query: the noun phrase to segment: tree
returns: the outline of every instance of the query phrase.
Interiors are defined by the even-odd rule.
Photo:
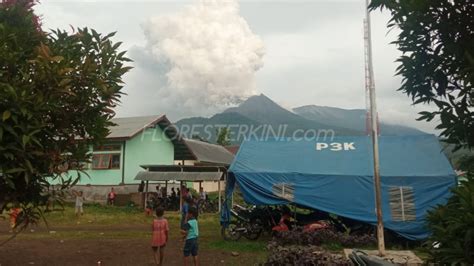
[[[419,120],[431,121],[435,118],[441,118],[436,128],[442,130],[440,134],[449,143],[455,144],[456,148],[467,147],[474,147],[474,47],[474,7],[471,0],[455,0],[451,1],[441,0],[371,0],[370,9],[387,9],[391,14],[391,18],[388,24],[388,28],[397,28],[401,30],[397,40],[393,42],[403,54],[398,59],[399,64],[396,74],[401,75],[403,79],[400,90],[410,96],[415,104],[435,103],[437,110],[433,112],[425,111],[420,113]]]
[[[228,146],[231,144],[230,137],[230,131],[227,127],[223,127],[216,130],[217,132],[217,141],[216,139],[217,144],[218,144],[222,146]]]
[[[455,150],[462,148],[470,149],[474,148],[474,90],[473,86],[474,76],[474,6],[470,0],[372,0],[370,9],[388,9],[391,13],[391,18],[387,27],[392,28],[398,27],[401,31],[397,40],[393,42],[402,53],[396,74],[403,77],[400,90],[412,98],[414,104],[427,103],[434,103],[438,110],[433,112],[425,111],[420,113],[419,120],[431,121],[439,116],[440,121],[436,128],[442,130],[440,134],[448,143],[455,145]],[[427,250],[433,262],[441,264],[474,264],[474,188],[473,157],[466,157],[461,160],[460,167],[468,171],[465,178],[459,186],[453,188],[451,197],[445,205],[440,205],[427,212],[427,226],[432,233],[428,240]]]
[[[15,207],[23,209],[18,222],[24,227],[31,223],[37,222],[42,215],[41,208],[49,198],[50,183],[59,183],[59,189],[64,190],[75,184],[80,176],[85,163],[89,161],[88,146],[100,143],[109,132],[107,128],[113,124],[109,120],[115,115],[112,109],[119,101],[123,85],[122,76],[131,68],[125,65],[129,59],[124,56],[125,52],[117,52],[121,43],[113,43],[110,38],[115,34],[102,35],[88,28],[78,29],[72,34],[59,30],[46,33],[41,29],[38,17],[33,13],[34,0],[6,0],[0,2],[0,212]]]

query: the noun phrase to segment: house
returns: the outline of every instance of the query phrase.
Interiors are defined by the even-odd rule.
[[[165,115],[155,116],[117,118],[111,119],[115,126],[110,127],[110,133],[103,144],[99,146],[90,147],[92,158],[85,171],[89,177],[83,175],[75,189],[84,191],[85,196],[91,200],[105,200],[105,196],[112,186],[120,194],[126,194],[137,192],[139,181],[134,179],[137,173],[143,170],[142,165],[158,165],[171,166],[180,164],[187,165],[229,166],[234,156],[223,147],[204,142],[182,138],[172,124]],[[204,185],[207,191],[217,190],[217,182]],[[174,186],[178,186],[177,182]]]
[[[172,125],[165,115],[159,116],[132,117],[122,118],[115,118],[111,120],[116,125],[110,128],[110,134],[107,136],[106,141],[103,145],[91,147],[92,157],[92,161],[87,167],[86,172],[90,178],[83,177],[79,184],[84,185],[88,184],[93,185],[120,185],[133,184],[138,183],[133,180],[136,174],[140,169],[140,164],[173,164],[174,160],[174,149],[173,138],[176,138],[176,133],[166,129]]]

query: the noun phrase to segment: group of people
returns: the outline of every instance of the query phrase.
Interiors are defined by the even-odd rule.
[[[192,203],[192,198],[187,197],[185,202],[182,207],[182,216],[180,226],[180,230],[184,243],[183,251],[184,261],[184,265],[188,265],[190,257],[192,256],[194,265],[199,265],[198,256],[198,246],[199,228],[197,219],[198,217],[198,211],[196,207],[191,205]],[[161,206],[155,209],[156,216],[152,224],[152,241],[151,245],[153,252],[155,263],[158,265],[163,265],[164,251],[169,237],[169,225],[167,220],[164,216],[164,210]]]
[[[75,212],[76,216],[82,216],[84,212],[83,207],[84,201],[85,203],[85,198],[83,194],[83,191],[80,191],[72,190],[72,192],[75,197]],[[107,205],[111,205],[111,206],[115,205],[115,201],[117,194],[114,189],[113,186],[110,191],[107,195]]]
[[[180,190],[178,187],[176,192],[174,188],[171,189],[171,197],[180,198],[182,192],[183,202],[181,213],[180,230],[184,244],[183,253],[184,261],[184,265],[188,265],[191,256],[194,264],[195,265],[199,265],[198,256],[198,246],[199,228],[197,219],[198,217],[198,203],[193,198],[188,188],[183,185]],[[164,251],[169,238],[169,225],[167,220],[164,216],[165,209],[161,206],[155,208],[155,217],[152,223],[152,241],[151,245],[153,252],[154,260],[157,265],[163,265]],[[83,215],[83,206],[85,199],[82,191],[76,191],[72,191],[75,196],[75,212],[76,216]],[[107,195],[107,205],[115,205],[115,200],[117,195],[113,187]],[[166,190],[158,185],[156,188],[158,197],[163,199],[167,195]],[[201,186],[199,198],[202,199],[206,199],[206,195]]]

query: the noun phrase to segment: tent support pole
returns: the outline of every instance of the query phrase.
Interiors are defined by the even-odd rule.
[[[221,180],[219,180],[218,183],[218,211],[221,212],[222,203],[221,202]]]
[[[180,181],[180,205],[179,203],[180,207],[179,209],[180,211],[181,212],[182,212],[183,198],[183,181]]]
[[[144,207],[145,211],[146,209],[147,206],[146,206],[148,198],[148,188],[149,182],[147,179],[145,189],[144,205]]]

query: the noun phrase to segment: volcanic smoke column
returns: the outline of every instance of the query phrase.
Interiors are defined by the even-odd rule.
[[[226,0],[205,1],[201,0],[195,4],[187,7],[181,12],[174,14],[150,18],[143,26],[148,48],[155,60],[167,66],[167,71],[165,75],[167,79],[167,96],[170,100],[179,102],[185,108],[192,108],[198,110],[220,108],[236,103],[247,97],[256,93],[255,73],[263,66],[264,45],[262,40],[250,30],[249,25],[239,14],[239,6],[237,2]]]

